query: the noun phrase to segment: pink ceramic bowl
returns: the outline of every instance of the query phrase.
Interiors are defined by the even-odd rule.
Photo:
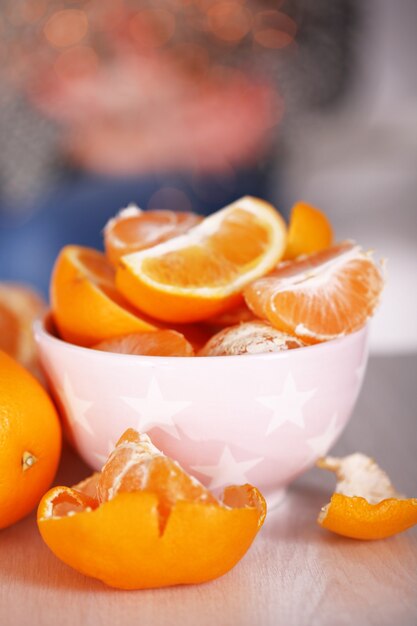
[[[125,429],[131,427],[150,434],[155,444],[214,491],[228,484],[252,483],[263,492],[270,507],[277,503],[287,485],[330,449],[349,419],[360,389],[367,361],[367,329],[334,341],[281,353],[223,357],[156,357],[113,354],[75,346],[58,339],[39,322],[35,329],[42,362],[62,412],[69,436],[82,458],[94,469],[99,469]]]

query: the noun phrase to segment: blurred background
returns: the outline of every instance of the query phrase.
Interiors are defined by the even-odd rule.
[[[388,284],[384,300],[373,326],[372,347],[375,352],[417,351],[417,302],[415,283],[417,264],[417,73],[414,68],[417,55],[417,2],[409,0],[201,0],[2,0],[0,21],[0,280],[28,281],[46,295],[52,264],[60,248],[70,242],[102,248],[101,231],[108,218],[132,200],[142,208],[167,208],[208,214],[247,193],[271,200],[286,217],[293,203],[300,198],[325,210],[335,226],[337,238],[354,238],[388,260]]]

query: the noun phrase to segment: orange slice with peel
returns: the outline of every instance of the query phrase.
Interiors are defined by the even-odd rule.
[[[297,202],[293,207],[291,211],[286,248],[284,256],[284,260],[293,259],[301,255],[310,254],[326,249],[332,244],[333,236],[333,231],[330,223],[326,216],[323,212],[307,203],[303,202]]]
[[[258,317],[268,320],[274,327],[294,335],[310,344],[333,339],[355,331],[362,327],[374,312],[378,304],[384,283],[382,269],[374,261],[371,254],[363,252],[360,247],[352,242],[346,241],[325,250],[294,261],[282,262],[270,274],[255,281],[247,287],[244,293],[246,302]]]
[[[73,488],[55,487],[44,496],[38,508],[38,527],[45,542],[58,558],[83,574],[99,579],[111,586],[126,589],[139,589],[205,582],[225,574],[243,557],[253,541],[264,520],[266,513],[265,501],[257,489],[248,485],[226,488],[222,502],[218,501],[195,479],[187,475],[178,464],[164,456],[152,444],[148,437],[129,430],[120,440],[101,473]],[[96,488],[96,497],[90,496]]]
[[[228,328],[224,329],[212,337],[203,348],[198,352],[199,356],[224,356],[280,352],[301,347],[305,344],[295,337],[276,329],[269,324],[259,320],[244,323]]]
[[[193,228],[186,234],[143,251],[122,257],[117,271],[116,280],[117,287],[132,304],[153,317],[169,322],[183,323],[202,320],[233,307],[240,301],[240,293],[249,282],[269,271],[283,255],[286,236],[286,227],[282,218],[272,206],[256,198],[244,197],[207,218],[199,225]]]
[[[104,229],[104,243],[107,257],[112,264],[116,265],[121,257],[158,244],[162,242],[185,233],[202,221],[202,217],[191,212],[180,212],[169,210],[157,210],[143,211],[135,205],[130,205],[122,210],[113,218],[108,221]]]
[[[114,281],[115,271],[102,253],[89,248],[72,245],[64,247],[59,254],[52,273],[50,295],[53,317],[60,334],[67,341],[85,346],[90,346],[108,338],[130,333],[155,330],[156,326],[145,317],[139,317],[116,289]]]
[[[318,461],[317,466],[332,471],[336,474],[338,482],[330,503],[323,507],[318,518],[318,523],[324,528],[343,536],[365,540],[372,540],[385,538],[404,531],[417,523],[417,498],[411,498],[407,499],[397,492],[386,473],[376,464],[374,460],[360,453],[356,453],[343,458],[327,457]]]
[[[181,333],[173,330],[156,330],[156,331],[131,334],[106,340],[94,346],[95,349],[103,351],[124,354],[155,356],[168,356],[189,357],[194,356],[194,350],[192,346]]]

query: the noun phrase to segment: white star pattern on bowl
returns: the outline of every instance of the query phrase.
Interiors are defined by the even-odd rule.
[[[267,428],[266,435],[270,434],[283,424],[288,422],[303,428],[305,427],[304,419],[303,408],[310,398],[314,396],[317,390],[315,388],[308,391],[298,391],[294,378],[290,372],[286,379],[280,394],[275,395],[258,397],[257,400],[266,407],[272,409],[273,413],[272,418]]]

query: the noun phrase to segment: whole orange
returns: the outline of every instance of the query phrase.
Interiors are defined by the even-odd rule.
[[[52,402],[47,393],[34,377],[11,357],[0,351],[0,528],[4,528],[24,517],[36,506],[54,478],[61,452],[61,429],[57,413]]]

